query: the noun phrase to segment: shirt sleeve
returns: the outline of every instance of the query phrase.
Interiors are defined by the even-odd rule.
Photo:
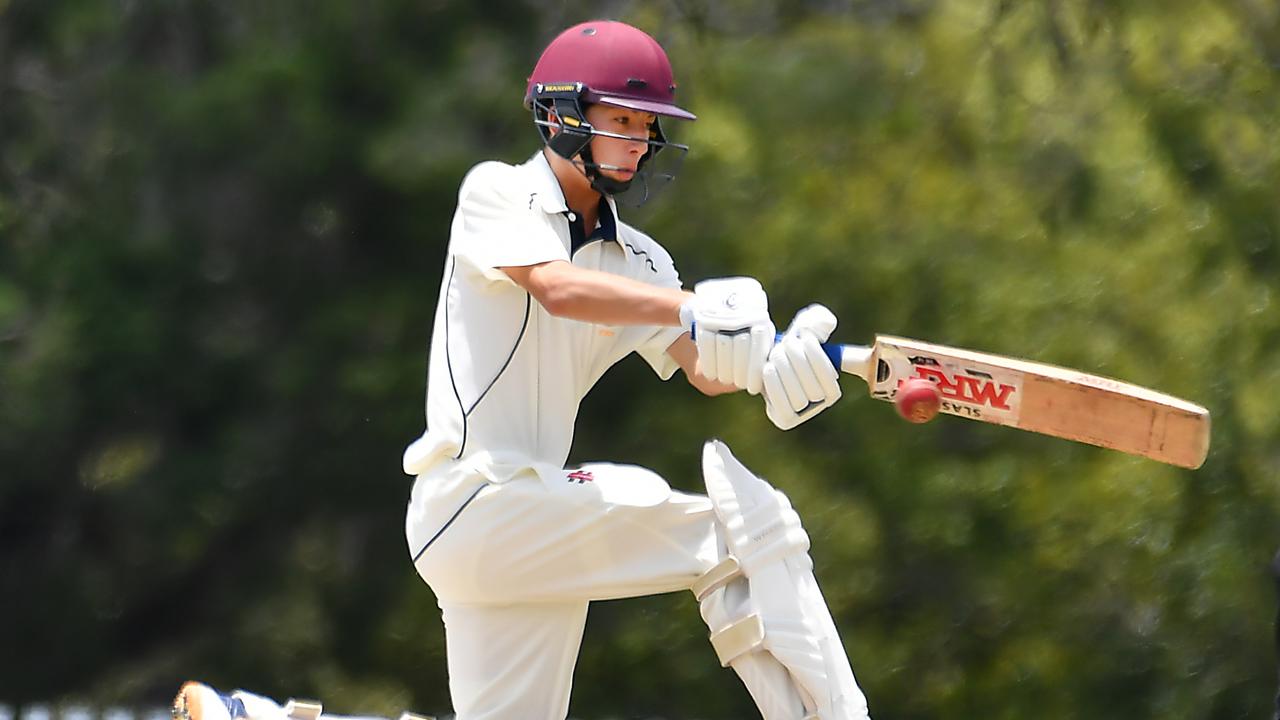
[[[685,332],[681,327],[652,327],[648,337],[643,340],[636,351],[651,367],[663,381],[670,379],[679,367],[678,363],[665,351]],[[672,259],[668,253],[655,242],[649,241],[647,251],[652,261],[653,271],[645,281],[658,286],[679,289],[682,284]]]
[[[686,331],[678,327],[660,327],[636,352],[650,365],[659,378],[665,381],[671,378],[679,367],[675,359],[665,351]]]
[[[509,266],[527,266],[549,261],[570,259],[567,250],[542,209],[520,181],[519,169],[497,162],[487,162],[475,167],[465,179],[459,193],[459,204],[454,220],[450,252],[478,269],[489,280],[511,282],[510,278],[497,268]]]

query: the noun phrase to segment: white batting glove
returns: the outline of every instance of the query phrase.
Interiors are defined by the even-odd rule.
[[[698,354],[698,372],[707,378],[746,389],[750,394],[760,394],[763,384],[762,371],[775,338],[775,328],[768,314],[767,295],[759,282],[753,278],[738,277],[708,280],[697,283],[694,288],[694,296],[680,308],[681,321],[687,331],[693,326]]]
[[[763,369],[763,393],[768,417],[779,429],[788,430],[811,418],[836,402],[843,395],[837,380],[839,374],[821,347],[821,343],[826,342],[837,325],[837,319],[829,309],[822,305],[814,304],[804,308],[797,313],[786,333],[773,348]]]

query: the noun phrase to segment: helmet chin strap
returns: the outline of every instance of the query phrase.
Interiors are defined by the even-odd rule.
[[[630,186],[635,175],[630,179],[623,181],[612,178],[600,172],[601,169],[623,170],[625,168],[593,162],[589,145],[583,148],[579,154],[582,159],[582,171],[589,181],[592,188],[601,193],[612,196],[625,192]]]

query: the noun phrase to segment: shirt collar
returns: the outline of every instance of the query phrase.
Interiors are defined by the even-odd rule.
[[[544,154],[540,148],[523,166],[528,168],[534,180],[532,195],[530,199],[530,207],[537,205],[547,214],[568,212],[567,204],[557,178]]]
[[[597,237],[608,240],[618,240],[616,213],[616,207],[611,197],[604,194],[598,208],[598,218],[599,226],[594,230],[589,239]]]
[[[534,177],[533,191],[530,200],[530,207],[538,206],[546,213],[566,214],[570,212],[558,180],[542,150],[540,148],[525,164]],[[598,238],[609,240],[618,240],[616,202],[610,195],[603,195],[599,210],[599,227],[587,236],[586,240]]]

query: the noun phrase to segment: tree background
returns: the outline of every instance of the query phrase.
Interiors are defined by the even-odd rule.
[[[842,319],[838,337],[864,343],[878,330],[1089,369],[1194,399],[1214,412],[1213,448],[1204,468],[1190,472],[1090,447],[950,418],[910,427],[846,379],[844,402],[793,432],[776,432],[753,397],[701,398],[681,381],[662,385],[634,358],[605,378],[584,406],[573,458],[645,463],[685,490],[697,490],[700,441],[717,435],[792,497],[813,538],[816,569],[876,718],[1267,718],[1272,703],[1274,593],[1265,566],[1279,540],[1280,403],[1280,8],[1264,0],[672,0],[661,2],[386,0],[0,0],[0,606],[0,698],[19,705],[36,700],[158,704],[190,677],[280,696],[318,696],[341,712],[449,712],[442,629],[433,597],[409,564],[402,526],[410,480],[399,471],[401,449],[421,431],[426,352],[455,192],[466,169],[485,158],[522,162],[539,144],[520,98],[537,53],[562,27],[598,16],[638,23],[667,47],[695,123],[666,125],[692,151],[674,190],[630,217],[673,251],[686,282],[730,273],[758,276],[769,291],[779,324],[807,302],[823,301]],[[716,662],[690,595],[680,594],[594,605],[575,680],[574,717],[730,718],[754,714],[746,691]]]

